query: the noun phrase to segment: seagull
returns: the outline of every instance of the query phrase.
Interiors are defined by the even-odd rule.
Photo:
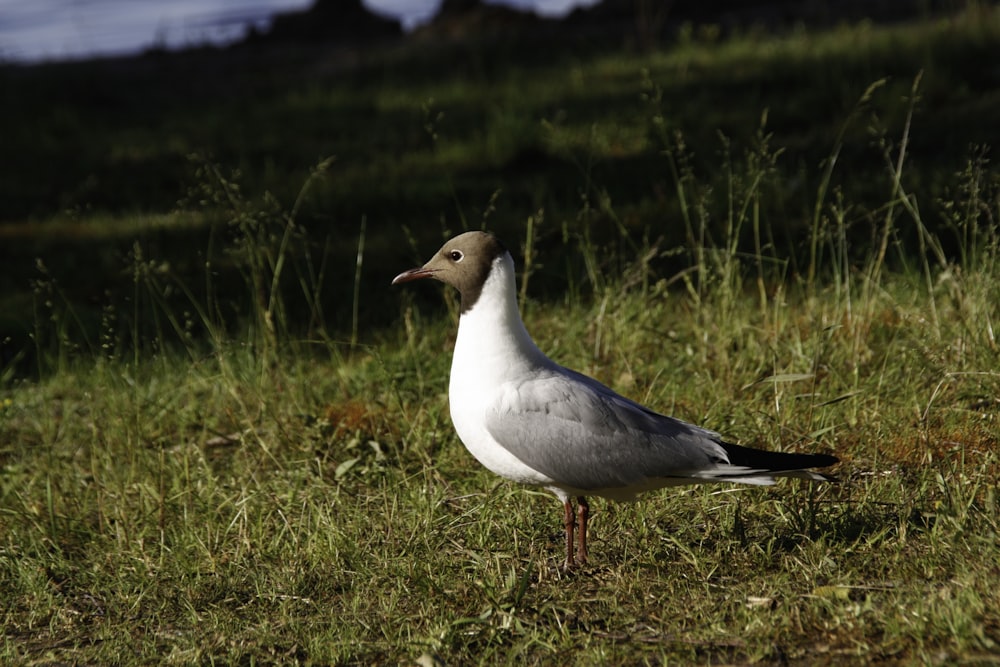
[[[769,452],[727,443],[717,433],[656,412],[622,396],[596,380],[553,362],[539,349],[527,331],[518,310],[514,259],[496,235],[475,230],[452,238],[425,264],[396,275],[393,285],[430,277],[458,289],[460,296],[460,316],[450,375],[449,396],[451,418],[458,436],[470,453],[491,472],[515,482],[547,489],[564,503],[565,570],[587,563],[588,495],[617,500],[633,500],[640,493],[664,487],[711,482],[733,482],[756,485],[772,485],[778,476],[835,482],[833,477],[808,470],[839,462],[831,455]]]

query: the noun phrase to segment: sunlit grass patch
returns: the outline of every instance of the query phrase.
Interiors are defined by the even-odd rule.
[[[864,660],[975,656],[996,649],[995,559],[998,530],[995,376],[989,346],[956,351],[953,340],[967,329],[960,318],[927,319],[919,285],[897,276],[862,320],[827,292],[766,302],[705,291],[701,297],[633,285],[611,300],[531,306],[526,322],[538,341],[565,364],[591,371],[625,393],[673,414],[705,423],[740,441],[785,449],[828,449],[843,457],[839,485],[782,484],[769,489],[695,488],[659,491],[634,504],[594,503],[592,566],[570,577],[559,571],[560,509],[548,494],[532,493],[492,477],[467,455],[451,430],[444,393],[450,320],[423,317],[410,335],[356,357],[266,356],[233,340],[196,363],[169,355],[133,366],[127,360],[77,361],[40,384],[14,384],[3,395],[2,501],[5,656],[12,661],[39,654],[109,660],[127,645],[140,662],[250,658],[310,662],[414,660],[425,654],[444,660]],[[966,305],[994,315],[995,304]]]

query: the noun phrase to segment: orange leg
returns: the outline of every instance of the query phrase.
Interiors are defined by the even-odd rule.
[[[582,565],[586,563],[588,555],[587,550],[587,523],[589,515],[589,505],[585,497],[581,496],[576,499],[578,504],[576,509],[577,521],[577,537],[578,541],[577,548],[577,562]]]
[[[574,535],[574,511],[570,499],[564,500],[564,521],[566,540],[566,558],[563,567],[567,570],[571,569],[574,565]]]

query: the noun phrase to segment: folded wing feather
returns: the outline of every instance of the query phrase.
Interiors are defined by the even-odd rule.
[[[656,413],[619,395],[591,378],[562,368],[546,370],[526,381],[503,384],[487,417],[486,428],[495,440],[527,465],[565,485],[584,490],[617,488],[641,485],[648,480],[662,478],[691,478],[692,483],[749,471],[731,465],[717,433]]]

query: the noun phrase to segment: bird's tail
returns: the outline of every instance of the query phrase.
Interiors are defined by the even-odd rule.
[[[758,476],[762,473],[767,477],[794,477],[819,481],[838,481],[834,476],[812,471],[809,469],[833,465],[839,461],[837,457],[825,454],[804,454],[773,452],[765,451],[722,442],[721,445],[727,453],[730,465],[747,469],[747,476]]]

